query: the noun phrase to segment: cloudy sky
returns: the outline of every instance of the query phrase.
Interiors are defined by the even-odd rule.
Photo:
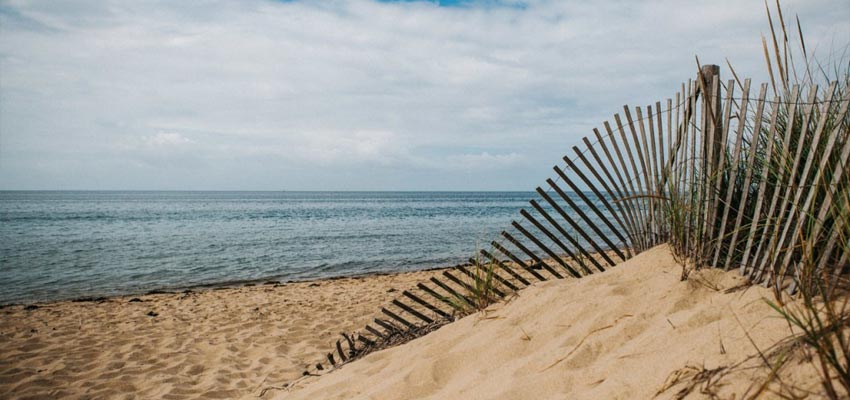
[[[728,57],[740,74],[765,80],[760,35],[769,32],[762,1],[490,1],[437,4],[432,2],[208,0],[194,2],[80,1],[11,1],[0,1],[0,189],[385,190],[531,190],[543,180],[562,155],[625,104],[644,105],[673,96],[682,81],[695,75],[695,58],[724,65]],[[783,1],[786,18],[799,14],[810,50],[823,60],[843,53],[850,42],[850,1],[846,0]]]

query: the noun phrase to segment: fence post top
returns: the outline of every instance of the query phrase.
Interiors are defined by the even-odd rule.
[[[720,69],[719,65],[711,64],[705,64],[700,67],[700,69],[701,75],[706,77],[708,78],[717,75],[719,75],[720,71]]]

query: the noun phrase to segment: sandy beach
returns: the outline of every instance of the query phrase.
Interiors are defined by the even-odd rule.
[[[510,301],[492,306],[485,312],[473,314],[407,344],[373,353],[320,376],[301,377],[304,368],[321,360],[341,332],[359,330],[402,290],[438,274],[440,270],[281,284],[271,283],[173,293],[118,297],[99,301],[46,303],[33,306],[13,305],[0,309],[0,391],[10,398],[256,398],[267,388],[264,398],[294,399],[355,398],[513,399],[528,398],[650,398],[703,397],[740,398],[757,390],[769,372],[762,365],[757,351],[770,352],[791,330],[764,302],[773,295],[762,287],[745,285],[738,273],[704,269],[680,282],[681,268],[665,246],[658,246],[606,272],[583,278],[542,282],[525,289]],[[782,380],[804,390],[817,390],[817,373],[806,363],[794,363],[794,367],[780,372]]]
[[[369,355],[324,376],[304,378],[287,390],[275,392],[278,399],[530,399],[748,398],[760,392],[757,398],[776,398],[777,381],[758,392],[771,371],[764,367],[758,351],[775,356],[776,343],[790,334],[789,326],[763,300],[772,298],[772,293],[758,286],[748,286],[736,271],[702,270],[681,281],[681,268],[665,245],[649,250],[609,271],[576,280],[547,281],[524,290],[512,301],[490,307],[486,312],[474,314],[402,346]],[[819,381],[811,363],[791,361],[792,367],[780,370],[779,381],[795,387],[796,393],[817,392]]]
[[[28,307],[20,305],[6,306],[0,312],[0,397],[21,399],[74,398],[160,398],[164,399],[256,397],[265,386],[278,385],[299,377],[307,365],[319,361],[343,331],[349,332],[363,327],[385,303],[396,297],[400,291],[439,273],[435,271],[417,272],[282,284],[258,284],[251,286],[198,290],[182,293],[116,297],[102,301],[46,303]]]

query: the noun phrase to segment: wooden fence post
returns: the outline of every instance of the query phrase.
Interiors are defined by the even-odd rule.
[[[703,156],[705,157],[703,165],[710,174],[714,172],[719,164],[722,138],[721,101],[721,94],[719,88],[714,86],[714,81],[720,82],[720,66],[712,64],[701,65],[700,72],[700,76],[703,80],[701,87],[703,91],[702,127],[703,129]],[[710,150],[708,145],[712,145]]]
[[[720,150],[722,146],[720,112],[721,107],[720,103],[719,66],[711,64],[701,66],[697,80],[700,91],[703,95],[701,111],[701,123],[700,154],[696,157],[700,160],[699,183],[697,198],[698,215],[701,220],[696,222],[696,230],[697,244],[694,261],[698,267],[704,265],[704,258],[706,254],[706,244],[709,243],[714,224],[711,207],[713,194],[710,188],[714,187],[714,179],[718,178],[717,173],[719,168]]]

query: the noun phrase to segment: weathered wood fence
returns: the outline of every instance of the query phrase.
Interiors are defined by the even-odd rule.
[[[563,164],[553,167],[552,176],[536,189],[537,195],[501,235],[466,264],[442,272],[442,278],[420,283],[380,310],[381,315],[356,335],[343,335],[326,358],[330,366],[338,365],[398,333],[436,325],[454,318],[458,302],[474,303],[476,268],[493,267],[494,295],[501,298],[539,281],[574,278],[601,272],[649,248],[667,242],[695,267],[735,268],[755,282],[791,290],[799,287],[806,264],[837,275],[848,266],[847,214],[835,215],[850,206],[847,159],[850,154],[847,111],[850,92],[840,93],[835,82],[828,89],[794,87],[768,96],[768,85],[753,89],[749,80],[721,82],[718,66],[703,66],[695,79],[683,84],[675,97],[643,107],[624,107],[622,114],[616,114],[563,158]],[[304,374],[326,368],[319,363]]]

